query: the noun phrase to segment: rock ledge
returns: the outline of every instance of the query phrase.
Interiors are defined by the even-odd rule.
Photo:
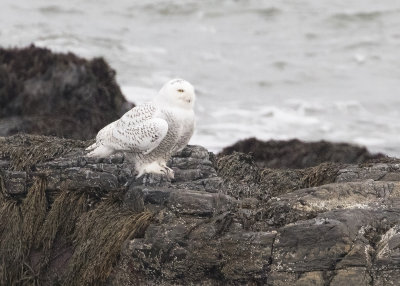
[[[189,146],[172,158],[169,164],[175,171],[176,179],[170,182],[159,176],[149,175],[136,180],[132,165],[124,159],[124,154],[117,154],[105,159],[90,159],[84,156],[84,148],[89,142],[28,135],[0,138],[0,170],[1,180],[0,205],[0,255],[3,259],[0,268],[0,284],[81,285],[290,285],[397,285],[400,278],[400,164],[395,162],[359,164],[325,163],[315,167],[303,169],[265,169],[256,164],[250,155],[235,153],[217,158],[200,146]]]

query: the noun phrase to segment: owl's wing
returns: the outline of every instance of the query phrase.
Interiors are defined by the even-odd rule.
[[[123,115],[118,121],[123,123],[124,127],[128,127],[136,125],[144,122],[154,117],[154,115],[157,111],[157,107],[154,104],[150,103],[144,103],[146,104],[139,105],[130,110]]]
[[[153,118],[156,111],[156,109],[152,104],[139,106],[126,113],[121,119],[117,121],[112,131],[112,140],[115,145],[116,149],[137,152],[141,152],[145,154],[149,153],[157,147],[167,134],[168,128],[168,124],[164,119],[158,118]]]

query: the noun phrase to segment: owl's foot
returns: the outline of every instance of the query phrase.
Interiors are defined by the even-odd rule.
[[[162,171],[164,175],[168,177],[170,180],[174,179],[174,171],[170,168],[166,166],[164,166]]]
[[[160,163],[160,166],[164,169],[163,172],[166,176],[172,180],[173,178],[174,180],[174,173],[173,169],[169,168],[166,164],[167,163]]]
[[[162,165],[155,162],[154,162],[143,167],[139,169],[139,172],[136,178],[138,178],[142,176],[147,174],[160,175],[166,177],[169,181],[173,179],[174,177],[174,171],[170,168],[163,164]]]

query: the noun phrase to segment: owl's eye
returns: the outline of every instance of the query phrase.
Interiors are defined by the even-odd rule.
[[[178,89],[177,91],[181,93],[185,92],[184,91],[183,89]]]

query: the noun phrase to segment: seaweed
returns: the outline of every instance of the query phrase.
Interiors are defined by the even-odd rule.
[[[334,182],[339,170],[344,167],[344,164],[327,162],[314,167],[302,169],[281,169],[263,168],[259,167],[251,154],[247,154],[236,152],[232,154],[223,156],[219,155],[216,165],[218,174],[224,179],[226,187],[225,193],[238,198],[254,197],[266,201],[272,197],[303,188],[313,187]]]
[[[44,218],[47,206],[44,192],[45,186],[45,182],[43,178],[36,178],[34,183],[28,192],[27,196],[21,203],[11,198],[6,198],[4,183],[1,184],[1,188],[2,198],[0,206],[0,217],[2,218],[0,222],[0,285],[38,285],[38,278],[30,264],[29,259],[29,253],[34,241],[37,232]]]
[[[105,283],[117,261],[122,244],[128,239],[136,238],[143,235],[153,216],[152,212],[146,211],[137,213],[122,207],[122,192],[112,192],[102,197],[100,201],[89,207],[90,195],[87,191],[77,191],[62,190],[59,195],[49,209],[46,197],[46,187],[45,178],[38,177],[25,198],[21,202],[5,196],[4,184],[1,182],[0,227],[0,285],[43,285],[43,283],[53,284],[57,281],[64,285],[89,285]],[[66,262],[68,266],[63,276],[55,276],[52,270],[57,250],[55,245],[58,240],[64,248],[71,247],[72,256]]]
[[[109,196],[94,209],[84,214],[77,223],[74,235],[74,244],[76,248],[69,264],[70,266],[64,285],[90,285],[104,283],[111,273],[114,264],[119,256],[122,244],[127,240],[143,236],[145,230],[149,224],[152,218],[152,214],[148,211],[137,213],[124,209],[119,200],[115,200],[115,197]]]
[[[90,144],[84,141],[65,139],[50,136],[32,135],[19,134],[13,136],[0,138],[0,153],[1,157],[5,157],[10,159],[12,170],[21,171],[29,171],[33,165],[58,157],[70,152],[75,148],[82,148]]]
[[[0,285],[98,285],[106,281],[118,259],[122,245],[126,240],[142,236],[154,214],[148,211],[136,212],[128,208],[122,203],[125,189],[102,189],[98,187],[78,187],[67,180],[58,190],[47,189],[48,178],[45,171],[37,172],[35,166],[41,162],[69,154],[87,145],[86,142],[32,135],[17,135],[7,138],[0,138],[0,158],[10,159],[10,169],[15,170],[26,171],[29,175],[28,191],[25,197],[11,195],[6,189],[5,172],[0,172]]]

